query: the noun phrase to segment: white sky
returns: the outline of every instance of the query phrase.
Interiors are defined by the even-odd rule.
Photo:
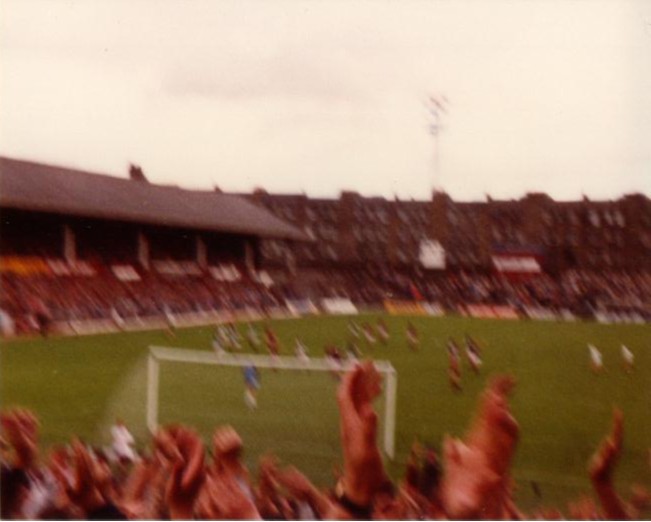
[[[129,162],[139,163],[151,181],[206,189],[215,184],[228,191],[248,191],[259,185],[273,192],[305,192],[314,196],[335,196],[344,188],[372,195],[429,198],[433,184],[441,186],[457,199],[518,197],[529,191],[546,191],[558,199],[594,198],[607,200],[632,191],[651,195],[651,2],[622,0],[316,1],[16,0],[0,1],[0,154],[124,176]],[[424,102],[429,93],[442,93],[451,101],[440,141],[440,174],[436,182],[433,139],[427,132],[428,120]]]

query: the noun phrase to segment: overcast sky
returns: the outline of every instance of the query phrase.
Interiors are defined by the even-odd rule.
[[[273,192],[305,192],[314,196],[336,196],[343,188],[371,195],[429,198],[433,186],[441,186],[457,199],[512,198],[530,191],[546,191],[558,199],[594,198],[607,200],[632,191],[651,195],[651,2],[618,0],[333,1],[277,1],[1,0],[0,7],[0,154],[124,176],[130,162],[139,163],[151,181],[195,188],[219,186],[226,191],[248,191],[259,186]],[[450,100],[439,140],[439,170],[436,166],[434,139],[428,131],[427,97],[433,92]]]

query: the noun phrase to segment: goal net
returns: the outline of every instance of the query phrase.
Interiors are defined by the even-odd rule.
[[[306,445],[315,444],[318,436],[310,431],[309,417],[329,424],[318,433],[327,432],[338,441],[339,428],[334,389],[335,384],[329,373],[333,369],[326,358],[311,358],[306,361],[295,357],[281,356],[274,359],[265,355],[243,353],[239,354],[226,353],[219,356],[210,351],[150,346],[148,362],[146,419],[148,429],[153,433],[158,428],[162,412],[163,423],[188,421],[195,425],[204,422],[214,427],[219,411],[228,410],[228,405],[237,403],[238,418],[219,418],[220,422],[232,422],[239,431],[240,424],[255,423],[255,429],[277,437],[274,442],[289,444],[293,438],[296,443],[299,437],[307,440]],[[380,399],[380,429],[381,445],[388,458],[393,459],[395,454],[395,430],[397,373],[389,361],[374,361],[375,366],[384,379],[383,395]],[[266,412],[264,403],[254,415],[244,409],[242,398],[244,387],[241,371],[235,371],[251,365],[264,372],[261,394],[271,387],[269,402],[280,403],[272,412]],[[342,371],[350,371],[355,363],[347,361],[342,363]]]

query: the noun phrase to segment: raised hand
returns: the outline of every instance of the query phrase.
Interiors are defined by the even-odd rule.
[[[515,384],[513,379],[508,376],[501,376],[491,382],[482,397],[478,414],[470,430],[466,439],[467,444],[482,451],[486,457],[490,468],[502,477],[509,468],[519,433],[519,426],[509,410],[508,397]]]
[[[195,432],[183,427],[172,427],[161,431],[157,435],[155,441],[158,456],[171,470],[165,489],[165,495],[171,519],[185,519],[192,518],[194,505],[197,496],[204,480],[204,447],[202,441]]]
[[[483,518],[489,505],[493,509],[492,494],[499,489],[502,481],[500,476],[491,469],[487,462],[486,456],[478,448],[470,446],[459,440],[445,438],[443,448],[444,472],[440,488],[440,500],[448,518],[455,519],[472,519]]]
[[[590,477],[593,482],[604,483],[610,482],[617,462],[621,452],[623,437],[623,414],[621,410],[615,409],[613,413],[613,424],[611,433],[603,441],[597,452],[593,456],[589,468]]]
[[[77,439],[73,439],[71,447],[72,453],[71,461],[72,467],[72,480],[64,483],[67,498],[70,502],[67,507],[74,516],[81,514],[85,517],[85,514],[106,504],[103,491],[108,476],[105,469],[96,462],[96,458],[91,455],[81,441]]]
[[[592,499],[586,496],[583,496],[575,501],[568,503],[568,512],[571,520],[596,520],[600,519],[597,507]]]
[[[377,488],[387,480],[377,443],[377,415],[373,408],[373,401],[381,391],[381,377],[371,362],[367,361],[345,375],[339,387],[337,396],[340,413],[341,434],[344,457],[344,473],[342,478],[345,496],[360,507],[369,505]]]
[[[499,518],[504,512],[509,499],[509,477],[508,472],[517,441],[519,431],[518,424],[510,413],[507,398],[514,384],[510,377],[499,377],[492,382],[482,396],[478,413],[464,442],[447,438],[444,442],[444,458],[445,470],[441,486],[441,501],[448,516],[452,518]]]
[[[38,452],[37,446],[38,440],[38,422],[36,418],[29,410],[17,408],[5,413],[0,416],[0,422],[4,436],[15,451],[15,459],[12,465],[17,468],[26,469],[32,466],[36,459]]]
[[[307,501],[317,489],[305,475],[300,472],[297,468],[291,466],[280,470],[276,469],[273,473],[277,483],[282,487],[284,487],[295,499]]]
[[[611,433],[606,437],[592,458],[589,467],[589,475],[607,518],[618,520],[628,520],[630,516],[624,503],[615,491],[612,481],[615,467],[621,453],[623,438],[623,413],[616,408],[613,413],[613,424]]]
[[[646,487],[638,483],[632,485],[630,489],[631,493],[629,500],[629,505],[634,510],[632,518],[636,519],[640,519],[643,512],[651,508],[651,494]]]
[[[271,455],[263,455],[259,461],[259,472],[257,494],[257,505],[261,513],[264,518],[275,518],[282,517],[282,511],[284,507],[284,503],[279,494],[279,484],[276,479],[277,465],[277,460],[275,456]]]
[[[337,507],[322,493],[312,484],[310,480],[295,467],[290,466],[282,470],[276,469],[272,472],[276,482],[279,486],[283,488],[294,498],[300,501],[308,502],[316,512],[323,519],[340,518],[345,513],[337,511]]]
[[[248,479],[248,473],[241,461],[241,455],[243,447],[242,439],[232,426],[222,426],[215,431],[213,438],[213,450],[214,456],[213,465],[219,471],[225,469],[233,472],[240,476]]]
[[[120,510],[131,520],[142,519],[150,519],[161,518],[161,514],[156,513],[151,498],[157,495],[151,493],[156,491],[157,485],[160,481],[160,477],[161,467],[157,461],[144,458],[136,463],[127,479],[123,489],[119,503]]]
[[[247,496],[233,474],[227,471],[220,473],[212,471],[207,476],[197,507],[197,515],[202,519],[259,520],[262,520],[251,498]]]

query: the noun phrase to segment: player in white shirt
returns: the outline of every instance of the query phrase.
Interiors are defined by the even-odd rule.
[[[601,372],[603,369],[603,360],[601,352],[592,344],[588,344],[589,352],[590,353],[591,367],[594,372],[597,373]]]
[[[256,330],[250,322],[247,327],[246,333],[246,337],[249,344],[251,348],[256,352],[261,343],[261,340]]]
[[[167,334],[171,337],[176,337],[176,333],[177,322],[175,317],[169,307],[165,304],[164,311],[164,315],[166,320],[167,326]]]
[[[625,370],[630,373],[633,369],[634,363],[634,359],[635,359],[634,355],[625,345],[621,345],[621,354],[623,359]]]
[[[376,343],[376,338],[375,338],[372,326],[368,323],[364,323],[363,328],[362,326],[362,331],[366,340],[368,344],[373,345]]]
[[[308,350],[306,346],[302,343],[300,339],[296,338],[295,341],[296,345],[295,346],[295,355],[303,365],[307,365],[309,362]]]
[[[387,325],[384,320],[380,318],[377,323],[377,327],[376,328],[378,336],[381,342],[386,345],[388,343],[390,336]]]
[[[121,463],[133,462],[137,459],[137,455],[133,447],[135,441],[132,435],[124,424],[122,420],[118,419],[115,425],[111,427],[112,445],[112,450],[117,460]]]
[[[227,349],[231,347],[231,339],[226,327],[222,324],[217,326],[216,335],[219,339],[222,348]]]
[[[212,346],[214,351],[218,358],[221,358],[226,352],[222,343],[221,337],[218,331],[214,331],[216,332],[213,335]]]
[[[358,324],[354,321],[350,320],[348,323],[348,329],[351,334],[355,339],[359,339],[361,334],[361,330]]]
[[[466,354],[470,365],[472,369],[475,373],[479,373],[483,362],[475,350],[471,347],[466,347]]]
[[[469,363],[472,369],[475,373],[479,373],[481,367],[483,363],[480,354],[480,350],[478,344],[467,334],[465,338],[466,348],[466,355]]]
[[[236,326],[234,322],[229,323],[226,328],[230,341],[230,345],[237,350],[241,350],[242,347],[240,342],[241,338]]]

